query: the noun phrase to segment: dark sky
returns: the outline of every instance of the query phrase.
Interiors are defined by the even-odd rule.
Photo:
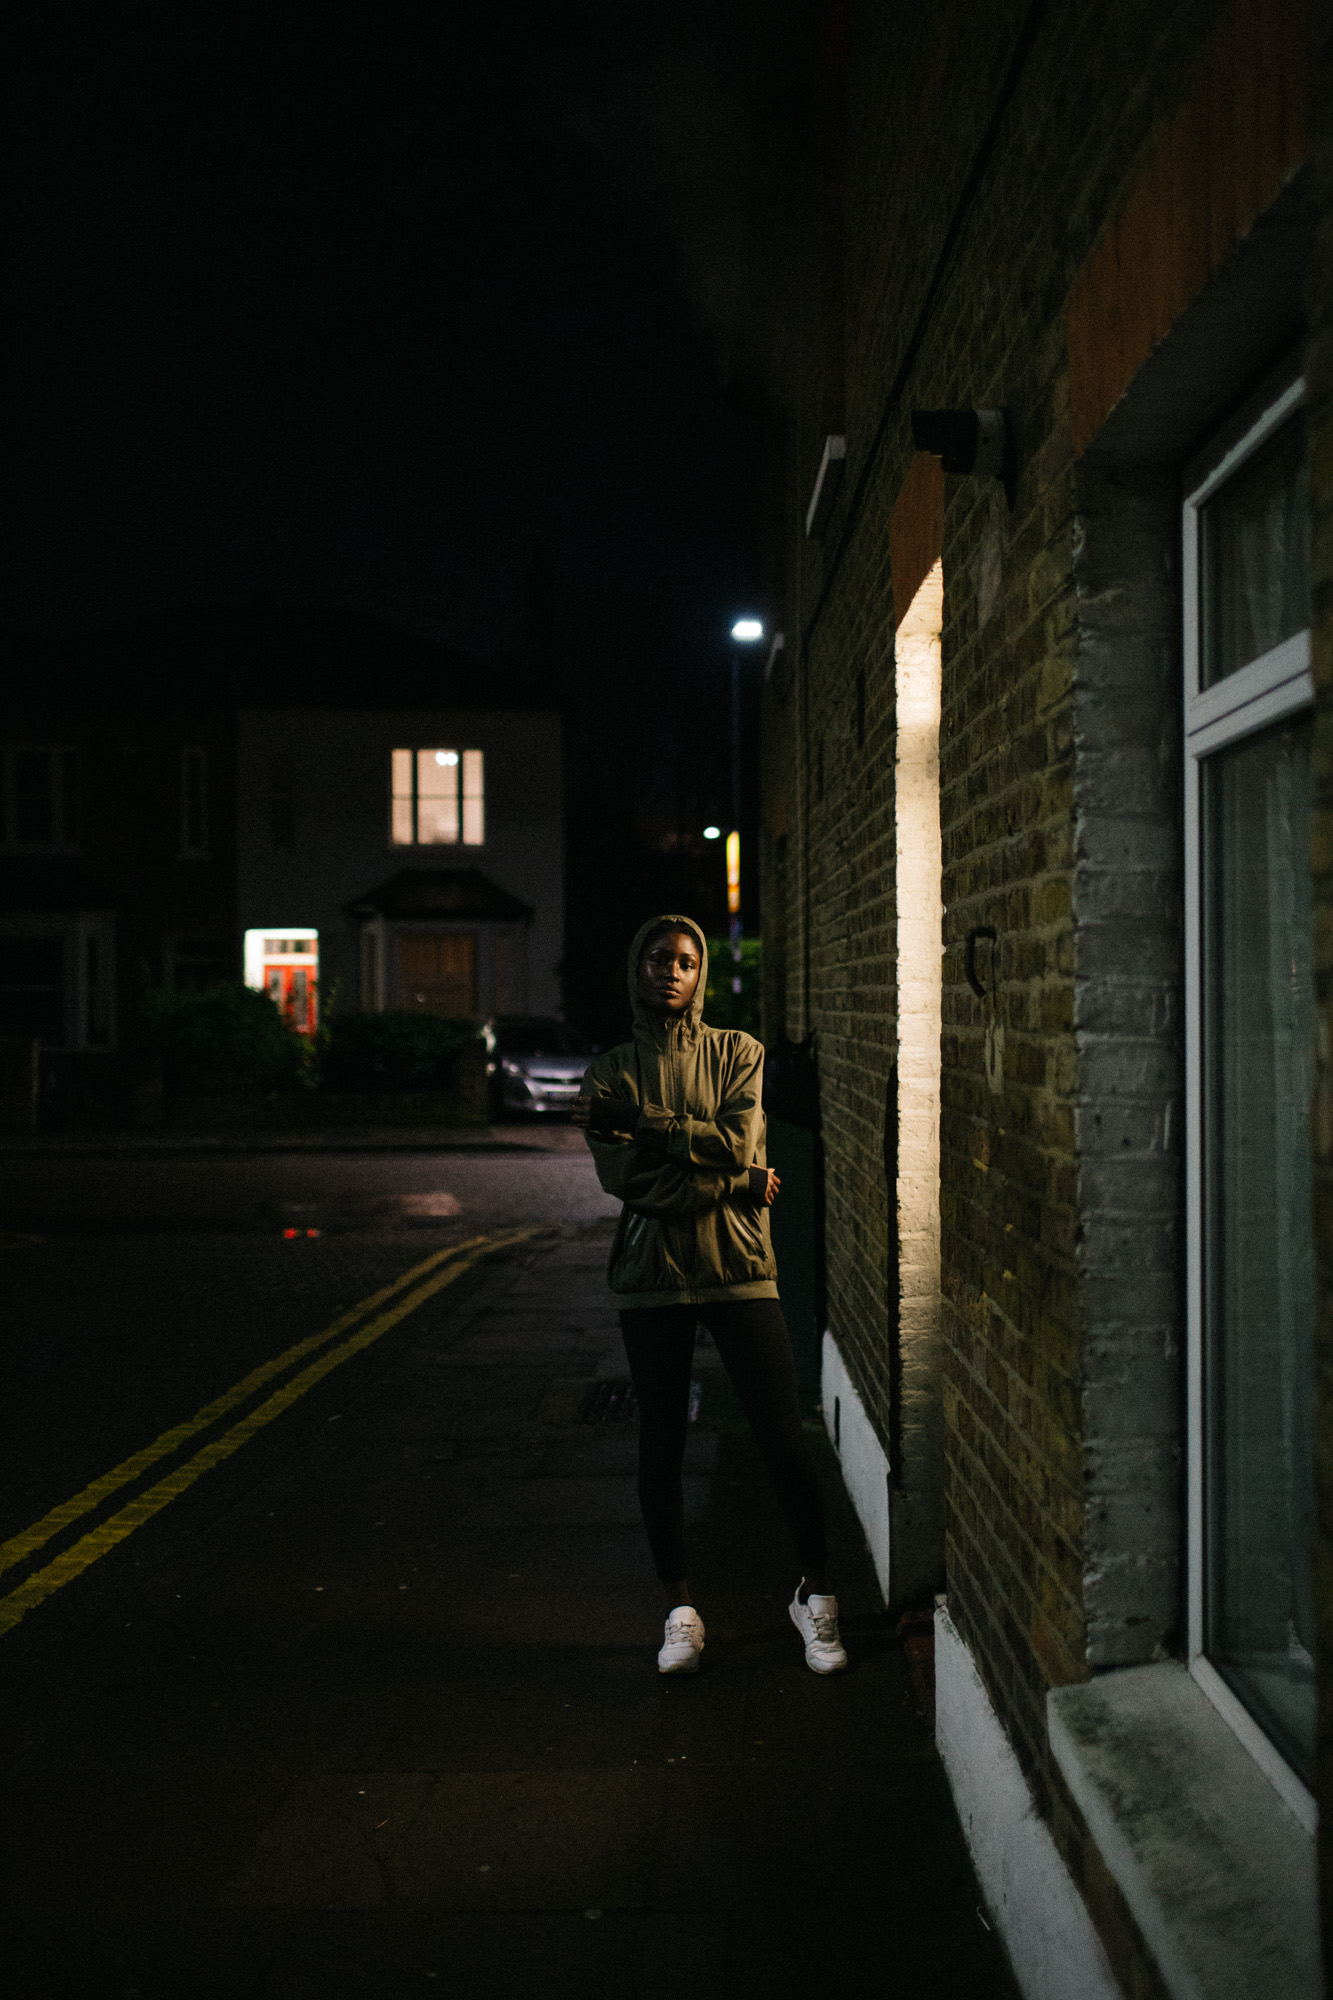
[[[795,0],[711,0],[664,6],[582,0],[396,5],[64,5],[30,4],[4,89],[19,337],[11,368],[19,491],[0,616],[11,629],[49,634],[195,605],[265,598],[363,612],[449,646],[487,654],[522,646],[534,548],[543,551],[560,645],[668,676],[708,652],[721,622],[765,593],[760,526],[769,500],[771,435],[742,334],[757,297],[775,284],[771,247],[782,219],[771,124],[785,84]]]

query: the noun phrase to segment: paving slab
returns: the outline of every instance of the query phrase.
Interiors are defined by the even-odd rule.
[[[809,1674],[785,1609],[797,1577],[785,1533],[713,1350],[700,1344],[700,1407],[687,1452],[687,1502],[707,1645],[696,1677],[657,1676],[661,1610],[637,1514],[633,1423],[588,1390],[625,1373],[613,1316],[595,1275],[606,1252],[601,1240],[555,1232],[496,1261],[347,1393],[309,1411],[226,1506],[121,1572],[122,1590],[78,1634],[78,1652],[20,1651],[3,1804],[15,1856],[4,1872],[7,1991],[16,2000],[382,2000],[443,1993],[465,2000],[609,2000],[928,1992],[937,2000],[1013,2000],[1015,1989],[981,1903],[930,1730],[818,1421],[809,1430],[828,1477],[850,1672],[826,1680]]]

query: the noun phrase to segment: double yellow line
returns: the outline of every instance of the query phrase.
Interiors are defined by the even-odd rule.
[[[363,1350],[490,1253],[533,1236],[538,1230],[525,1226],[477,1237],[433,1254],[311,1336],[258,1367],[182,1423],[171,1428],[25,1530],[0,1545],[0,1574],[28,1559],[62,1531],[247,1400],[258,1390],[312,1354],[318,1356],[247,1414],[0,1599],[0,1635],[14,1628],[27,1613],[110,1551],[192,1485],[201,1475],[222,1463],[332,1371]],[[357,1330],[341,1342],[337,1338],[355,1326]]]

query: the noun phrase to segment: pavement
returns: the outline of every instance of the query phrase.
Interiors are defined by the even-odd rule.
[[[884,1615],[863,1543],[817,1419],[809,1432],[827,1470],[849,1672],[823,1679],[808,1672],[786,1610],[796,1578],[781,1522],[711,1346],[698,1349],[699,1410],[686,1461],[694,1586],[709,1638],[697,1676],[665,1679],[654,1670],[662,1613],[639,1524],[622,1354],[603,1274],[611,1224],[603,1217],[550,1225],[498,1246],[283,1414],[216,1473],[218,1501],[165,1532],[187,1495],[0,1638],[5,1992],[16,2000],[394,2000],[407,1994],[485,2000],[651,2000],[846,1993],[1005,2000],[1016,1991],[985,1915],[910,1662]]]

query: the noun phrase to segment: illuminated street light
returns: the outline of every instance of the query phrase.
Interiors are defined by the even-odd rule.
[[[732,822],[726,845],[729,926],[733,963],[733,1023],[739,1015],[742,984],[742,929],[740,859],[741,788],[740,779],[740,650],[742,645],[758,642],[764,637],[764,624],[757,618],[745,616],[734,620],[730,634],[732,641],[731,702]]]
[[[703,838],[710,841],[715,840],[721,837],[721,828],[715,825],[709,825],[703,829]]]

